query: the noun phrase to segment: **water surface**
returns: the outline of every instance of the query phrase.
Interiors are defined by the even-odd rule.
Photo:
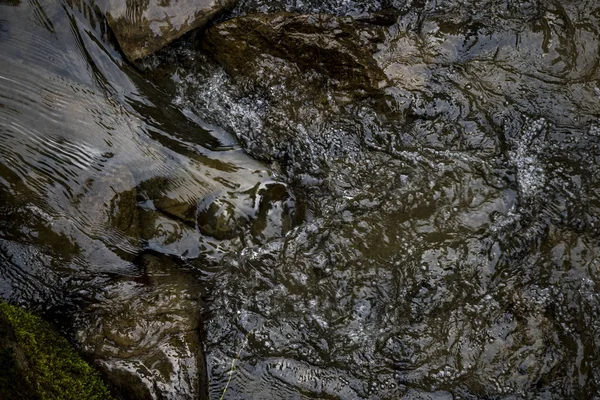
[[[203,392],[217,399],[324,398],[358,399],[431,398],[593,398],[600,394],[600,170],[600,57],[600,3],[591,0],[556,3],[493,0],[482,2],[241,2],[228,18],[256,12],[324,12],[372,22],[383,33],[373,58],[388,80],[379,97],[360,96],[349,103],[334,84],[315,87],[313,82],[331,82],[320,70],[298,70],[293,59],[264,56],[255,75],[232,77],[203,50],[197,37],[190,37],[135,67],[124,63],[102,21],[88,5],[21,3],[0,4],[0,207],[0,293],[3,298],[45,312],[131,397],[161,393],[172,399]],[[394,6],[383,23],[372,14]]]

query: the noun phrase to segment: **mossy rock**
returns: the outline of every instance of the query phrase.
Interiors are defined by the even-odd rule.
[[[84,399],[89,400],[113,398],[101,378],[99,373],[84,361],[62,336],[57,333],[49,323],[17,307],[1,302],[0,307],[0,400],[25,399]]]

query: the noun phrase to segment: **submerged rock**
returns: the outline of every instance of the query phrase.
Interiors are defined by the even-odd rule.
[[[174,1],[168,0],[104,0],[99,7],[105,12],[107,20],[119,43],[121,48],[129,60],[137,60],[154,52],[191,30],[203,27],[216,16],[236,4],[238,0],[203,0],[199,1],[185,0]]]
[[[281,60],[290,61],[299,72],[304,73],[313,71],[328,77],[330,83],[341,89],[359,93],[379,88],[385,85],[385,76],[373,58],[377,43],[383,41],[383,31],[378,27],[360,23],[351,18],[341,18],[324,14],[301,15],[288,13],[267,14],[259,14],[236,18],[217,25],[207,31],[204,41],[204,48],[214,56],[232,76],[251,76],[268,71]]]
[[[238,237],[250,236],[252,242],[261,244],[272,239],[283,237],[288,232],[302,221],[304,217],[301,207],[297,209],[295,197],[288,186],[279,182],[270,182],[260,184],[244,192],[239,193],[227,200],[222,198],[208,198],[199,205],[197,217],[198,230],[204,234],[219,240],[231,239]]]
[[[342,40],[325,27],[311,31],[311,17],[286,14],[241,17],[210,28],[202,48],[222,66],[209,70],[205,63],[179,82],[201,115],[234,131],[253,156],[274,161],[290,184],[306,193],[310,206],[308,222],[279,239],[243,252],[219,278],[206,331],[207,354],[216,393],[222,390],[234,359],[238,371],[228,388],[232,398],[253,397],[285,398],[300,394],[322,398],[539,397],[551,393],[564,398],[598,393],[598,340],[591,332],[598,331],[599,296],[592,291],[598,284],[598,214],[598,165],[599,139],[597,98],[598,60],[598,12],[594,2],[546,5],[536,1],[489,0],[414,4],[388,29],[350,21],[357,39],[363,29],[382,32],[384,39],[352,53],[369,63],[344,62],[342,68],[364,74],[358,81],[328,66]],[[385,73],[381,89],[364,77],[380,68]],[[324,21],[347,21],[329,16],[313,16]],[[285,389],[270,383],[285,382]]]
[[[253,156],[266,160],[276,160],[286,170],[295,169],[299,178],[308,171],[312,178],[321,179],[331,165],[323,159],[352,158],[361,139],[355,135],[356,130],[350,130],[345,117],[359,110],[365,102],[371,108],[402,123],[402,113],[389,114],[388,79],[375,57],[385,39],[385,29],[381,26],[361,22],[349,17],[339,17],[323,14],[300,15],[289,13],[278,13],[267,15],[250,15],[233,19],[214,26],[207,31],[201,48],[227,72],[226,82],[218,85],[232,88],[228,93],[210,93],[212,107],[223,104],[223,111],[243,107],[239,115],[247,121],[231,128]],[[217,119],[216,123],[227,126],[236,120]],[[340,121],[334,132],[328,131],[335,121]],[[204,117],[212,118],[219,113],[212,112]]]
[[[233,204],[227,201],[217,199],[199,210],[198,217],[198,228],[204,233],[217,239],[231,239],[239,235],[244,226],[248,223],[247,217],[238,212]]]
[[[194,227],[195,223],[196,204],[199,199],[191,199],[185,198],[171,188],[171,183],[166,179],[162,177],[158,177],[141,183],[140,186],[142,193],[141,199],[147,201],[152,201],[154,208],[169,217]]]
[[[395,14],[406,5],[407,0],[305,0],[301,1],[293,0],[245,0],[239,2],[232,12],[235,15],[243,15],[260,12],[261,13],[273,13],[283,11],[300,13],[304,14],[315,13],[330,14],[338,16],[343,16],[362,17],[377,14]]]
[[[76,339],[81,344],[83,351],[95,360],[113,383],[131,399],[192,399],[203,398],[206,388],[206,375],[202,345],[200,337],[200,296],[202,289],[197,280],[165,256],[144,254],[139,263],[145,270],[145,275],[136,279],[122,278],[108,284],[97,296],[94,303],[86,307],[77,322],[78,329]]]
[[[257,193],[260,199],[257,216],[252,226],[251,232],[255,240],[260,243],[264,243],[274,238],[284,237],[286,233],[301,222],[304,218],[302,207],[297,207],[296,203],[296,199],[286,185],[279,183],[272,183],[264,185],[258,189]]]

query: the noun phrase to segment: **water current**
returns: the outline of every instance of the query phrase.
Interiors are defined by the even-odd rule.
[[[600,2],[592,0],[557,2],[506,0],[466,1],[242,1],[212,29],[191,35],[134,65],[124,59],[100,12],[87,1],[0,0],[0,298],[39,313],[58,327],[84,356],[102,370],[121,398],[301,399],[600,398]],[[251,60],[237,70],[224,47],[250,43],[235,55]],[[276,40],[252,37],[248,25],[279,35]],[[354,73],[355,62],[367,77]],[[330,67],[331,53],[341,57]]]

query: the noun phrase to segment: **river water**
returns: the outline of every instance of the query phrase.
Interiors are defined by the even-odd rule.
[[[88,2],[4,1],[0,4],[0,297],[42,314],[55,324],[89,360],[100,368],[124,398],[300,399],[491,398],[595,398],[600,396],[600,2],[589,0],[555,3],[512,1],[353,2],[243,1],[222,20],[259,12],[327,13],[371,22],[378,11],[392,9],[393,18],[374,25],[380,34],[373,58],[388,82],[377,97],[341,93],[321,69],[297,70],[292,56],[259,55],[261,68],[243,77],[232,76],[210,57],[194,35],[134,66],[124,61],[103,19]]]

